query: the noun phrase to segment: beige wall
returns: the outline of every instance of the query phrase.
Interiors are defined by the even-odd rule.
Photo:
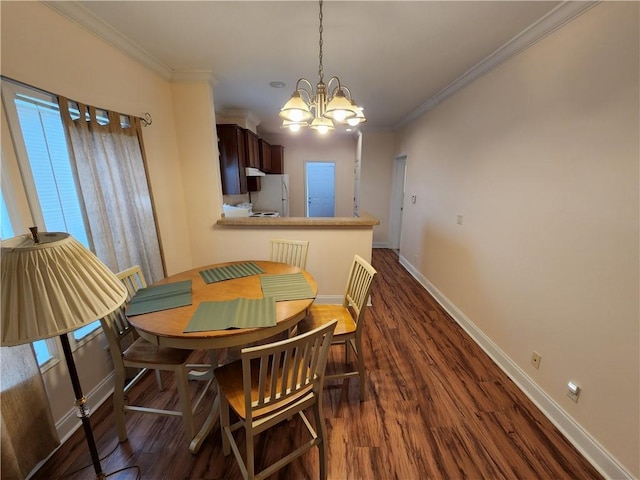
[[[456,94],[402,131],[397,152],[408,154],[407,195],[417,194],[418,202],[405,208],[401,254],[616,459],[636,478],[640,448],[639,341],[639,60],[639,3],[607,2],[597,6]],[[567,398],[567,381],[575,381],[584,389],[578,404]],[[539,371],[529,364],[533,350],[543,355]],[[457,214],[464,214],[463,225],[456,225]]]
[[[374,227],[373,238],[374,244],[386,246],[389,240],[389,220],[391,189],[391,180],[393,176],[394,158],[394,146],[395,134],[391,132],[363,132],[360,195],[360,208],[370,213],[380,221],[379,225]]]
[[[353,216],[354,176],[353,170],[356,151],[356,139],[350,135],[335,135],[328,137],[322,137],[309,130],[296,135],[281,135],[265,137],[270,143],[284,145],[285,171],[290,177],[290,215],[303,217],[307,214],[305,209],[306,199],[305,176],[306,163],[315,161],[330,162],[335,162],[336,194],[336,216]]]

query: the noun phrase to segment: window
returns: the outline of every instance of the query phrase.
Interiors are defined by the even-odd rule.
[[[3,99],[21,167],[22,178],[29,201],[33,219],[41,230],[67,232],[88,248],[89,242],[68,149],[66,136],[56,97],[48,94],[3,80],[2,85]],[[76,342],[85,338],[100,327],[100,322],[96,321],[73,332],[72,337]],[[47,360],[51,358],[46,347],[37,342],[36,353],[41,352],[38,358]],[[3,198],[2,212],[3,236],[5,224],[5,206]]]
[[[4,192],[1,196],[1,216],[0,220],[1,224],[1,238],[6,239],[14,237],[14,233],[6,205],[4,197]]]
[[[0,197],[0,202],[1,216],[0,220],[1,224],[1,238],[6,239],[15,236],[3,193]],[[39,366],[42,366],[54,358],[51,352],[55,351],[52,347],[50,350],[50,343],[46,340],[40,340],[32,343],[34,348]]]

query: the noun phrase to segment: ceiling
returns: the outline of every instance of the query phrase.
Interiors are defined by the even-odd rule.
[[[525,1],[327,1],[323,7],[323,62],[325,81],[335,74],[349,87],[357,103],[364,107],[368,121],[360,129],[387,130],[396,128],[467,82],[508,58],[566,20],[549,21],[568,4],[586,2]],[[259,121],[260,132],[280,132],[278,111],[292,94],[297,78],[306,77],[314,85],[318,82],[319,28],[319,5],[313,1],[110,1],[46,2],[52,6],[170,79],[210,73],[213,79],[216,112],[246,111]],[[272,81],[284,82],[286,87],[278,89],[269,86]]]

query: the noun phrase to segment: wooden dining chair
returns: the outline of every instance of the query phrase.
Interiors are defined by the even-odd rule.
[[[307,316],[298,325],[298,331],[302,333],[312,330],[332,319],[337,319],[337,324],[333,338],[333,345],[343,345],[345,352],[345,369],[350,363],[350,352],[354,352],[356,359],[355,369],[325,376],[326,380],[350,378],[357,375],[360,379],[359,392],[360,402],[365,400],[365,379],[364,356],[362,344],[362,336],[365,312],[376,270],[359,255],[355,255],[348,278],[345,294],[342,305],[332,305],[314,304],[308,309]]]
[[[241,349],[241,359],[215,369],[214,373],[219,389],[221,430],[224,456],[232,450],[245,480],[265,478],[287,465],[315,446],[319,447],[319,467],[321,479],[327,479],[327,461],[326,430],[322,405],[322,393],[326,360],[336,322],[332,321],[305,334],[268,344]],[[312,438],[271,465],[256,473],[254,455],[254,437],[280,422],[288,420],[298,413]],[[245,455],[244,460],[232,433],[241,428],[245,430]],[[313,407],[315,422],[315,430],[302,410]],[[230,424],[230,408],[240,420]]]
[[[296,266],[302,269],[306,269],[309,241],[280,239],[271,239],[270,242],[271,248],[270,257],[270,261],[286,263],[290,265]]]
[[[122,306],[100,320],[109,347],[115,370],[114,399],[114,411],[119,442],[127,441],[125,412],[137,412],[173,416],[182,416],[186,432],[190,442],[195,434],[193,414],[207,391],[206,387],[192,407],[188,383],[187,360],[193,351],[156,346],[138,336],[136,331],[129,323],[125,314],[126,305],[139,289],[147,286],[139,266],[134,266],[115,275],[126,285],[128,292],[128,298]],[[171,371],[175,373],[180,401],[180,410],[166,410],[126,404],[125,397],[133,386],[152,370],[155,370],[159,388],[163,390],[159,371]],[[131,380],[127,380],[127,367],[140,370]]]
[[[139,289],[148,287],[146,281],[140,267],[137,265],[118,273],[117,276],[125,286],[127,290],[126,304],[128,304]],[[156,380],[159,390],[163,391],[162,379],[160,371],[156,369],[155,372]],[[140,337],[134,329],[130,336],[134,339]]]

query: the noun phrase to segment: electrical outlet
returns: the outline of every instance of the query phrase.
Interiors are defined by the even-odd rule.
[[[534,351],[532,354],[531,359],[531,364],[537,369],[539,369],[541,361],[541,355]]]

